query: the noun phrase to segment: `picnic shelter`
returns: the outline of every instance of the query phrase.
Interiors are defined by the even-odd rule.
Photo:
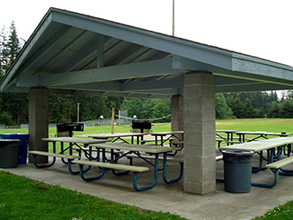
[[[86,15],[55,8],[50,8],[24,46],[21,52],[1,82],[1,92],[10,92],[29,93],[29,118],[30,150],[47,150],[48,145],[40,139],[48,137],[48,102],[50,93],[101,96],[112,96],[171,99],[171,130],[184,130],[184,170],[183,191],[202,195],[215,192],[216,187],[215,140],[215,93],[250,91],[279,90],[293,89],[293,67],[285,65],[279,63],[192,41]]]

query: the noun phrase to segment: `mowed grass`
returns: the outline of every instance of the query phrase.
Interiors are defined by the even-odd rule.
[[[57,186],[50,185],[39,182],[20,176],[16,176],[9,173],[0,171],[0,219],[7,220],[60,220],[106,220],[110,219],[117,220],[133,219],[131,220],[150,219],[159,219],[163,220],[168,219],[173,220],[186,219],[176,215],[168,213],[148,211],[134,206],[128,206],[98,198],[93,196],[84,194]]]
[[[257,131],[278,132],[282,132],[293,133],[293,119],[271,119],[234,119],[216,120],[216,130],[228,130],[249,131]],[[91,127],[84,127],[84,131],[75,131],[74,136],[84,137],[87,138],[87,134],[111,133],[111,126],[95,126]],[[152,132],[171,131],[171,123],[153,123]],[[120,133],[131,132],[131,125],[114,125],[114,133]],[[28,133],[28,129],[4,129],[0,131],[0,133]],[[56,127],[49,127],[49,137],[55,137],[57,133]]]
[[[282,132],[293,133],[293,119],[230,119],[228,120],[217,120],[216,123],[216,129],[218,130],[222,130],[226,129],[230,130],[249,131],[260,131],[275,132],[279,133]]]

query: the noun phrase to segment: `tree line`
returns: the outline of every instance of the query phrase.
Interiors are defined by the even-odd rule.
[[[117,97],[95,96],[84,96],[70,95],[50,94],[49,99],[49,123],[68,123],[77,121],[77,105],[79,105],[79,121],[85,121],[99,118],[102,114],[104,118],[111,118],[112,108],[115,108],[115,113],[118,114],[118,110],[127,110],[129,118],[135,116],[141,119],[146,119],[163,118],[155,122],[168,122],[172,119],[170,117],[162,118],[171,114],[171,101],[167,99],[152,99],[130,98]],[[285,91],[282,96],[278,98],[276,91],[266,92],[256,92],[216,94],[215,98],[216,110],[216,119],[235,118],[262,118],[266,117],[277,118],[293,118],[293,91]],[[28,94],[14,93],[0,93],[0,124],[4,124],[9,126],[13,125],[28,124]],[[25,42],[17,36],[16,28],[13,21],[8,31],[3,27],[0,37],[0,79],[4,76],[13,62],[16,58]]]

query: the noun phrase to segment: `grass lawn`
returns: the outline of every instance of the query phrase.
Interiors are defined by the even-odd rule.
[[[139,219],[160,219],[164,220],[167,219],[174,220],[185,219],[177,215],[173,215],[169,213],[157,212],[150,211],[138,208],[134,206],[128,206],[105,200],[99,198],[56,186],[49,185],[23,177],[13,175],[7,172],[0,172],[0,219],[7,220],[12,220],[16,219],[23,220],[60,220],[103,220],[114,219],[112,220]]]
[[[31,180],[24,177],[18,177],[4,172],[0,172],[0,219],[81,219],[173,219],[184,219],[179,216],[168,214],[170,213],[154,212],[141,209],[134,206],[127,206],[83,194],[56,186],[46,185],[42,183]],[[274,132],[282,132],[293,133],[293,119],[232,119],[230,120],[216,120],[216,130],[261,131]],[[255,218],[258,220],[269,219],[293,219],[293,200],[284,205],[278,206],[274,210],[270,210],[263,216]],[[97,127],[85,127],[84,132],[75,132],[75,136],[82,135],[86,138],[86,134],[107,133],[111,132],[111,126],[99,126]],[[170,131],[171,127],[170,123],[166,123],[162,124],[158,123],[153,125],[152,131],[156,132],[163,131]],[[114,133],[127,132],[131,131],[130,125],[115,126]],[[9,130],[1,130],[1,133],[28,133],[28,129],[11,129]],[[53,138],[56,134],[56,128],[49,128],[49,136]]]

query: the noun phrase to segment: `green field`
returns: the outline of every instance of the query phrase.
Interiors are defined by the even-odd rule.
[[[228,130],[251,131],[263,131],[281,133],[279,132],[293,133],[293,119],[273,119],[239,119],[217,120],[216,123],[216,130]],[[111,126],[94,126],[92,127],[85,127],[83,132],[79,132],[77,131],[73,133],[75,137],[87,138],[87,135],[93,134],[104,133],[111,133]],[[152,130],[153,132],[170,131],[171,129],[171,123],[153,123]],[[131,132],[131,125],[116,125],[114,128],[114,133],[118,133]],[[0,133],[28,133],[28,129],[5,129],[0,131]],[[49,137],[55,137],[57,133],[56,127],[49,127]],[[246,135],[247,138],[254,137],[252,136]],[[270,139],[276,136],[269,136]],[[57,142],[57,149],[59,149],[59,146]]]
[[[216,130],[225,130],[225,129],[229,130],[250,131],[257,131],[278,132],[282,132],[293,133],[293,119],[273,119],[239,119],[217,120],[216,123]],[[86,138],[86,134],[109,133],[111,133],[111,126],[95,126],[93,127],[85,127],[83,132],[74,132],[74,136],[84,135]],[[154,132],[167,131],[171,131],[171,123],[153,123],[152,130]],[[113,128],[115,133],[127,132],[131,132],[131,125],[117,125]],[[0,133],[28,133],[28,129],[2,129]],[[49,137],[55,137],[57,131],[56,127],[49,127]]]

